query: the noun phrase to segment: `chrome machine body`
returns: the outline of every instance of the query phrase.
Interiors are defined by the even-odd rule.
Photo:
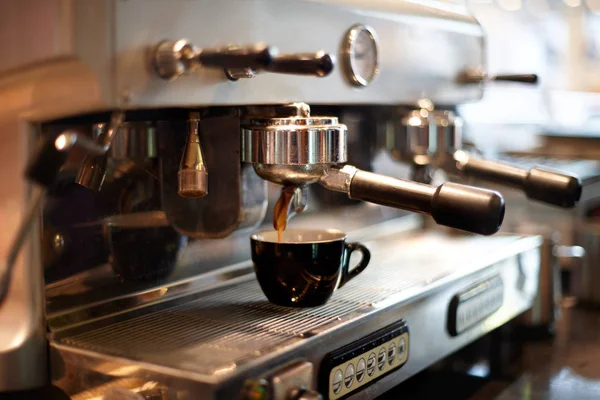
[[[537,286],[541,239],[536,236],[501,235],[488,238],[420,230],[422,219],[395,209],[356,201],[363,200],[433,216],[439,223],[484,234],[495,233],[503,217],[503,200],[495,193],[454,184],[433,186],[380,176],[400,176],[399,164],[387,160],[375,137],[380,121],[403,107],[415,108],[421,99],[449,107],[481,98],[483,87],[463,80],[465,71],[483,69],[483,31],[461,2],[315,1],[288,0],[208,1],[77,0],[61,2],[41,1],[0,3],[0,15],[11,16],[0,30],[0,128],[2,141],[0,207],[4,232],[18,232],[15,241],[0,241],[0,255],[3,260],[0,293],[0,392],[24,390],[52,383],[76,399],[140,396],[163,398],[259,398],[292,399],[356,397],[370,399],[527,310],[531,306]],[[369,246],[373,255],[369,270],[334,295],[329,304],[316,309],[288,309],[270,305],[259,290],[249,262],[249,234],[266,220],[272,185],[267,182],[299,185],[297,211],[310,207],[293,221],[293,225],[341,229]],[[13,172],[23,170],[29,159],[37,160],[27,171],[43,189]],[[50,144],[35,154],[36,142]],[[34,158],[51,148],[48,158]],[[19,233],[19,220],[29,221]]]

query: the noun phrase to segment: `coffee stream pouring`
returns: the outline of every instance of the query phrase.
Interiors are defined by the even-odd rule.
[[[264,179],[281,185],[301,188],[313,183],[318,183],[330,190],[345,193],[351,198],[429,215],[439,224],[479,234],[490,235],[498,232],[504,216],[504,200],[497,192],[453,183],[446,183],[437,187],[406,180],[396,179],[360,170],[350,165],[341,166],[347,162],[346,126],[338,123],[337,117],[315,117],[310,115],[310,108],[304,102],[279,108],[274,114],[273,108],[252,109],[242,124],[242,161],[252,163],[257,174]]]

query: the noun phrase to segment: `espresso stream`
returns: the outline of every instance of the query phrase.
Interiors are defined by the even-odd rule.
[[[281,191],[280,197],[274,207],[273,224],[274,229],[278,231],[278,242],[282,242],[283,236],[283,232],[287,226],[288,212],[290,203],[294,196],[296,188],[292,186],[287,186],[289,187],[284,187]]]

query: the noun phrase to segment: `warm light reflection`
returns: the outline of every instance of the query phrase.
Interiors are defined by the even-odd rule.
[[[109,375],[114,376],[130,376],[136,373],[140,370],[140,367],[135,365],[124,365],[126,366],[121,366],[116,368],[109,371]]]
[[[563,1],[567,6],[572,7],[579,7],[581,4],[581,0],[563,0]]]
[[[216,375],[227,374],[233,371],[237,368],[237,364],[233,363],[229,365],[229,366],[218,369],[213,372],[213,375]]]
[[[66,135],[64,134],[62,134],[58,136],[55,141],[55,146],[57,150],[64,150],[67,146],[69,142]]]
[[[522,0],[498,0],[498,5],[502,8],[508,11],[516,11],[521,9],[522,7]]]
[[[467,163],[469,159],[469,155],[468,153],[461,150],[459,150],[454,153],[454,159],[458,162],[463,164]]]
[[[408,124],[411,126],[420,126],[421,124],[421,118],[417,117],[411,117],[410,119],[409,117]]]

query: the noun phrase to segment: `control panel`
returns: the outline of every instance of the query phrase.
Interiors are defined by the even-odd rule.
[[[494,276],[468,288],[460,293],[456,294],[452,299],[449,306],[447,328],[450,335],[456,336],[475,325],[495,312],[502,306],[504,297],[504,287],[503,282],[500,276]]]
[[[321,393],[328,394],[327,398],[332,400],[345,398],[356,391],[363,388],[404,365],[408,359],[409,339],[409,332],[405,321],[401,320],[348,345],[328,354],[322,363],[319,378],[319,388]]]

